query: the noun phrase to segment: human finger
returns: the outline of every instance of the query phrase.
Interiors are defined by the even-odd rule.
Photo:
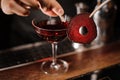
[[[58,16],[58,14],[61,15],[65,12],[64,11],[60,4],[55,0],[50,1],[46,0],[41,0],[40,5],[39,3],[41,11],[45,14],[49,16]],[[56,15],[56,13],[57,13],[57,14]]]
[[[11,8],[11,11],[16,14],[20,16],[28,16],[30,12],[29,11],[30,7],[23,4],[24,5],[19,5],[18,3],[14,2],[14,4]]]
[[[34,7],[39,7],[39,3],[38,0],[20,0],[20,2],[24,3],[26,5]]]

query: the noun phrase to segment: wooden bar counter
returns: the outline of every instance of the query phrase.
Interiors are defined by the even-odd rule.
[[[35,63],[28,65],[12,69],[6,70],[0,72],[0,80],[65,80],[69,78],[73,78],[72,77],[88,73],[89,72],[105,68],[113,65],[118,64],[120,63],[120,41],[115,43],[114,43],[104,46],[100,48],[90,50],[82,52],[76,51],[68,53],[64,55],[62,55],[59,57],[65,60],[69,63],[69,68],[68,72],[60,75],[50,76],[52,75],[46,75],[40,71],[40,65],[42,61],[42,60],[35,61]]]

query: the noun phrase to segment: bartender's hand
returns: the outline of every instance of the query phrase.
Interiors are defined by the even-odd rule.
[[[9,15],[12,14],[16,14],[20,16],[28,16],[30,12],[30,8],[33,7],[39,9],[45,14],[49,16],[56,16],[64,14],[64,11],[60,4],[55,0],[38,0],[40,1],[36,0],[0,0],[1,2],[0,1],[1,5],[1,8],[4,13]]]

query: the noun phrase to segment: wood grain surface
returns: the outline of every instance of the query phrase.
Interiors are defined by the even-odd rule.
[[[113,65],[120,63],[120,42],[115,42],[117,43],[114,43],[104,46],[100,48],[86,51],[82,52],[76,51],[68,53],[66,54],[69,54],[61,57],[59,58],[66,60],[69,64],[69,68],[68,72],[60,75],[54,75],[56,76],[50,75],[45,75],[45,74],[41,72],[40,67],[41,62],[46,59],[37,61],[33,64],[32,64],[25,66],[21,67],[8,70],[2,71],[0,73],[0,80],[65,80],[72,77],[80,75],[85,74],[92,71],[105,68],[110,66]]]

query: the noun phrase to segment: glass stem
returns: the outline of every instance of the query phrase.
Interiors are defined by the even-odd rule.
[[[53,63],[51,64],[55,65],[56,63],[57,50],[57,42],[53,42],[52,45],[52,51]]]

